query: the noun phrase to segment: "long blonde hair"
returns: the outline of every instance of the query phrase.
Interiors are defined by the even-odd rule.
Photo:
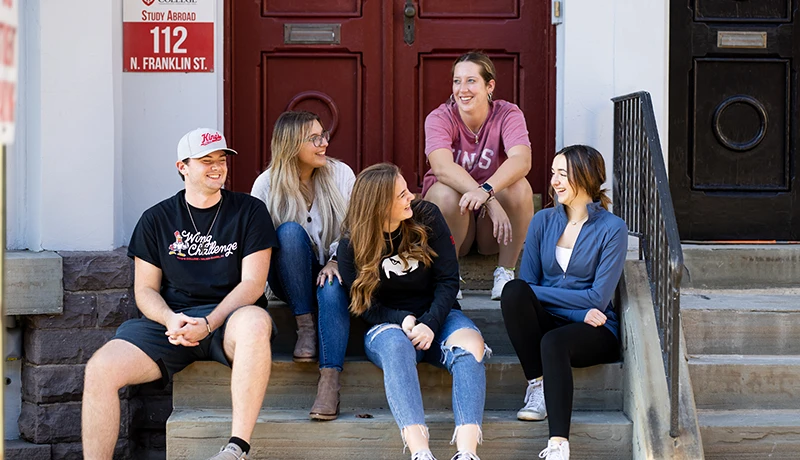
[[[281,114],[275,123],[271,143],[272,158],[268,168],[270,172],[270,193],[268,199],[268,208],[276,228],[284,222],[297,222],[304,226],[306,222],[306,196],[311,197],[316,203],[322,222],[322,229],[321,241],[326,252],[332,242],[339,237],[347,206],[344,198],[336,186],[334,175],[335,165],[339,161],[329,158],[326,165],[315,169],[312,173],[314,188],[313,194],[300,180],[300,172],[298,156],[302,145],[307,139],[311,127],[314,121],[321,122],[317,115],[307,111],[288,111]]]
[[[391,163],[380,163],[364,169],[358,176],[355,182],[343,227],[350,238],[350,244],[354,252],[354,263],[358,274],[350,289],[351,298],[350,311],[359,316],[371,306],[373,295],[380,282],[380,264],[383,257],[393,252],[391,240],[384,237],[383,226],[389,219],[394,198],[395,183],[401,169]],[[397,254],[404,264],[408,264],[407,258],[413,258],[421,262],[427,267],[437,255],[428,244],[427,226],[421,220],[426,216],[418,216],[415,211],[415,216],[400,223],[401,239]]]

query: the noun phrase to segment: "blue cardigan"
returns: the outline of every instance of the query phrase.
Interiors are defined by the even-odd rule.
[[[619,338],[619,321],[611,300],[622,273],[627,251],[628,234],[625,222],[603,208],[598,201],[587,205],[588,217],[577,238],[566,272],[558,264],[555,256],[556,244],[569,222],[563,205],[545,209],[535,214],[529,226],[520,269],[520,278],[529,284],[544,308],[554,316],[573,322],[582,322],[589,309],[596,308],[607,316],[606,327]]]

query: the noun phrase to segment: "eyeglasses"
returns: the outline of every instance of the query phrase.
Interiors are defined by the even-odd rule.
[[[322,146],[323,142],[328,143],[330,139],[330,132],[324,129],[321,134],[317,135],[317,133],[311,136],[306,140],[312,142],[314,146],[318,148]]]

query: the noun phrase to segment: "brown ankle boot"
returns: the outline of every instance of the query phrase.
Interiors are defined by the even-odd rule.
[[[310,412],[310,419],[324,421],[337,419],[339,412],[339,408],[340,396],[339,391],[341,387],[339,380],[340,371],[332,368],[324,368],[320,370],[320,378],[318,384],[318,389],[316,398]]]
[[[298,328],[297,333],[297,340],[292,359],[296,362],[315,362],[317,355],[317,341],[316,330],[313,317],[311,313],[296,316],[296,320]]]

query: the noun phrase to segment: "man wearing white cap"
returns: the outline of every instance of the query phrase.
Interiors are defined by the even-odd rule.
[[[176,373],[196,360],[213,360],[232,367],[231,383],[233,412],[232,433],[229,443],[211,458],[215,460],[244,460],[250,448],[249,443],[265,393],[270,374],[272,321],[265,309],[254,305],[263,293],[268,273],[272,248],[277,246],[275,231],[267,209],[262,201],[245,194],[224,190],[228,157],[237,153],[228,148],[223,135],[214,129],[196,129],[186,134],[178,143],[176,168],[185,182],[184,190],[145,211],[133,232],[127,255],[134,259],[136,304],[144,317],[127,321],[120,326],[115,337],[94,354],[86,366],[82,413],[82,430],[84,459],[111,460],[117,440],[120,415],[118,391],[124,386],[160,380],[165,386]]]

